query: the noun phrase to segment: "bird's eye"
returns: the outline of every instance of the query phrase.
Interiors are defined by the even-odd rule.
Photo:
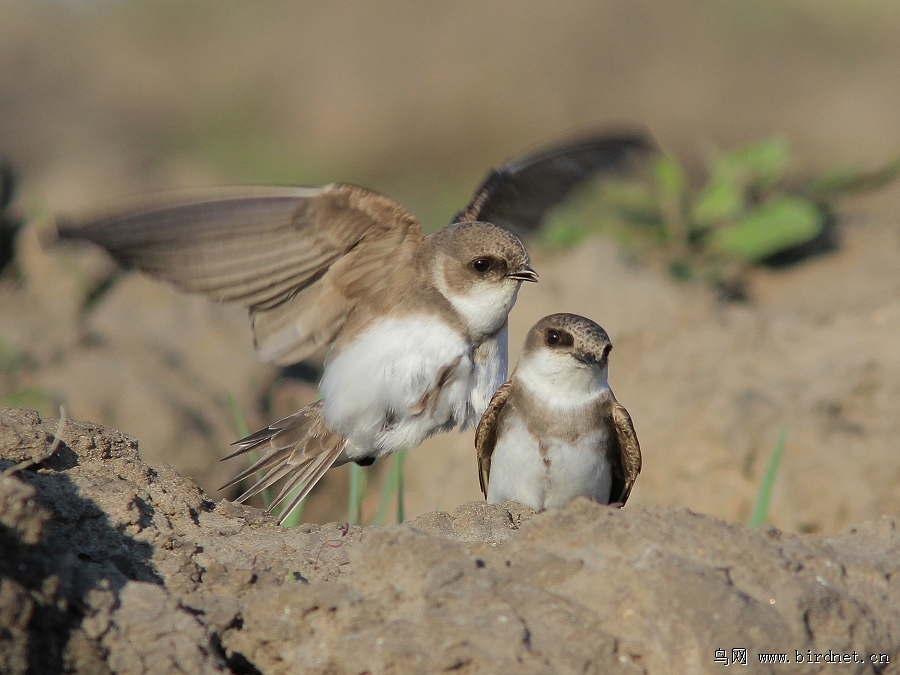
[[[477,272],[481,274],[487,273],[492,267],[492,262],[490,258],[478,258],[471,263],[471,267]]]
[[[546,339],[546,344],[551,346],[556,345],[560,342],[561,338],[560,332],[554,329],[547,330],[545,341]]]

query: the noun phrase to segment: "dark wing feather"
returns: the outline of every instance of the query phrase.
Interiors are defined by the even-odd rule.
[[[548,212],[563,201],[578,185],[601,173],[620,172],[627,168],[635,157],[653,151],[656,147],[651,137],[643,132],[599,135],[562,144],[514,159],[491,170],[480,185],[468,206],[456,215],[453,222],[481,220],[493,223],[520,235],[531,233],[538,229]]]
[[[186,291],[204,293],[218,301],[240,303],[250,309],[257,346],[263,358],[283,362],[297,361],[335,338],[358,296],[370,290],[355,280],[358,275],[382,266],[386,250],[397,256],[413,256],[422,238],[420,224],[401,206],[383,195],[356,186],[336,184],[318,188],[235,188],[178,197],[163,195],[145,205],[84,223],[59,223],[58,230],[61,239],[86,239],[105,248],[121,262],[131,264]]]
[[[475,435],[475,445],[479,471],[479,482],[483,494],[487,499],[491,464],[491,457],[496,444],[499,421],[502,411],[508,399],[511,383],[508,381],[499,387],[493,396],[477,427]]]
[[[620,456],[614,464],[618,470],[614,470],[613,483],[609,501],[624,504],[627,500],[638,475],[641,471],[642,461],[639,442],[630,416],[626,409],[614,399],[612,403],[611,413],[618,441]]]

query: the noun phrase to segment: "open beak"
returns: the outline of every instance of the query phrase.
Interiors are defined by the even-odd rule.
[[[513,273],[508,274],[507,277],[513,279],[521,281],[538,282],[538,274],[530,266],[526,266]]]

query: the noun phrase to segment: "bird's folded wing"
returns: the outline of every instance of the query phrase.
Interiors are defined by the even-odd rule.
[[[250,309],[258,351],[263,358],[283,362],[297,361],[335,337],[342,322],[362,295],[378,290],[370,283],[362,283],[375,267],[381,268],[387,256],[413,256],[423,235],[416,219],[393,200],[367,189],[351,185],[335,184],[319,188],[234,188],[177,197],[163,195],[143,205],[88,222],[58,224],[60,239],[87,239],[107,249],[116,258],[188,291],[204,293],[217,301],[241,303]]]
[[[627,500],[636,479],[641,470],[642,462],[640,447],[636,433],[630,416],[626,409],[616,401],[612,401],[612,416],[620,448],[622,477],[620,486],[614,483],[610,499],[624,504]]]
[[[497,389],[477,427],[475,437],[475,445],[479,471],[479,481],[482,492],[487,499],[491,464],[491,459],[497,440],[499,420],[502,411],[508,399],[511,386],[510,382],[506,382]]]
[[[580,139],[516,158],[491,170],[484,179],[467,207],[455,216],[454,222],[481,220],[493,223],[518,234],[526,234],[537,230],[550,210],[562,202],[578,185],[600,174],[621,172],[627,169],[636,157],[647,154],[656,149],[653,139],[644,132],[635,132],[598,135]]]

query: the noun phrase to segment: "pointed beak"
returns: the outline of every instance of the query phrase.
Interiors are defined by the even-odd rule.
[[[597,358],[597,356],[591,353],[575,353],[573,355],[575,359],[589,366],[597,365],[601,360]]]
[[[509,278],[521,281],[538,282],[538,274],[531,267],[527,265],[517,271],[506,275]]]

